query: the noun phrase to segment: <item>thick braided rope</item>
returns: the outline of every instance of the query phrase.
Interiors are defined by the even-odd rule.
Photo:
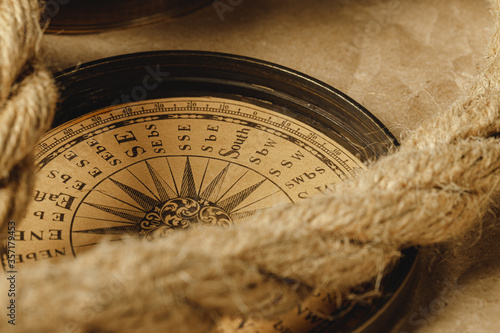
[[[38,56],[38,44],[42,34],[38,22],[39,5],[37,1],[19,0],[0,0],[0,231],[4,231],[8,220],[19,217],[23,212],[27,199],[31,194],[32,174],[33,176],[31,149],[50,124],[55,106],[57,93],[49,72],[43,66]]]
[[[166,239],[152,242],[129,240],[121,244],[104,244],[77,259],[57,264],[44,264],[26,268],[18,277],[18,323],[14,332],[142,332],[163,330],[167,332],[202,332],[210,330],[222,315],[272,316],[295,306],[317,288],[345,294],[354,286],[372,279],[382,273],[385,267],[399,257],[401,249],[414,245],[425,245],[449,240],[465,232],[482,219],[499,187],[500,173],[500,143],[492,136],[500,131],[500,30],[493,37],[487,66],[470,89],[469,94],[434,121],[415,131],[396,153],[373,164],[366,173],[353,181],[339,186],[336,193],[323,197],[317,197],[301,204],[274,210],[239,226],[227,229],[194,229],[176,233]],[[0,332],[9,329],[6,321],[0,321]],[[0,279],[0,290],[7,290],[6,279]]]

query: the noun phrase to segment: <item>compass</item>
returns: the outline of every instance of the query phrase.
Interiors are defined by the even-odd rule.
[[[51,130],[41,139],[34,152],[37,174],[34,193],[16,237],[16,267],[77,256],[103,241],[120,241],[130,236],[154,240],[186,228],[202,226],[228,228],[277,205],[291,205],[335,190],[336,184],[353,178],[365,169],[365,163],[389,151],[397,142],[382,124],[357,103],[338,91],[310,77],[277,65],[249,58],[218,53],[174,51],[131,54],[85,64],[56,75],[62,91],[62,99]],[[416,250],[410,249],[404,252],[403,258],[383,280],[382,289],[384,295],[366,304],[338,304],[328,292],[320,292],[297,309],[273,321],[234,321],[228,318],[219,329],[223,332],[337,332],[386,331],[396,311],[401,305],[414,277]]]
[[[137,26],[159,22],[166,19],[183,15],[196,10],[210,3],[210,0],[109,0],[105,1],[97,0],[45,0],[40,3],[43,5],[42,16],[42,25],[47,22],[51,22],[46,30],[51,33],[63,33],[70,34],[93,33],[106,30],[127,27]]]

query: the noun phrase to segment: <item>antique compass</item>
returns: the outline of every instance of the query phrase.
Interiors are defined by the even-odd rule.
[[[16,232],[16,265],[21,270],[24,265],[78,255],[102,241],[118,241],[130,236],[153,240],[194,225],[229,227],[276,205],[293,204],[334,190],[337,183],[353,178],[365,168],[363,163],[386,153],[396,142],[384,126],[359,105],[338,91],[314,79],[286,68],[258,60],[225,54],[175,51],[132,54],[89,63],[59,74],[56,79],[62,90],[62,100],[51,131],[45,135],[35,149],[35,162],[38,170],[34,193],[21,226]],[[404,252],[403,258],[386,276],[382,285],[383,295],[365,304],[337,304],[328,291],[320,292],[300,307],[276,320],[256,322],[226,320],[219,330],[230,332],[360,332],[387,331],[395,311],[400,308],[414,276],[416,251],[411,249]]]

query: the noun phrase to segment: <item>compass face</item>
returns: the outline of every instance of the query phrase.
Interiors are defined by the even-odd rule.
[[[78,256],[103,241],[120,241],[131,236],[151,240],[166,238],[182,229],[197,227],[227,228],[250,219],[260,213],[281,205],[291,205],[335,190],[336,184],[354,177],[365,169],[364,162],[387,152],[394,142],[393,137],[363,108],[331,87],[297,72],[258,60],[222,54],[185,51],[132,54],[85,64],[78,69],[63,72],[56,78],[63,89],[60,110],[56,115],[53,129],[44,136],[34,150],[37,171],[33,196],[15,232],[15,267],[21,271],[26,264]],[[258,332],[383,332],[401,305],[415,261],[415,252],[406,251],[403,258],[383,280],[380,288],[386,293],[369,305],[339,303],[333,294],[321,290],[297,308],[271,321],[244,321],[225,318],[219,328],[221,332],[253,333]],[[117,100],[118,96],[137,95],[140,91],[144,101]],[[6,267],[7,257],[4,245],[1,264]]]
[[[35,154],[38,171],[33,199],[28,208],[21,229],[17,230],[17,264],[76,255],[92,247],[104,239],[118,241],[129,235],[151,239],[168,236],[170,232],[196,225],[227,227],[244,219],[277,205],[294,203],[333,190],[336,183],[353,177],[363,169],[363,163],[335,142],[311,127],[285,115],[244,102],[212,97],[170,98],[122,105],[94,112],[58,127],[46,134],[37,147]]]

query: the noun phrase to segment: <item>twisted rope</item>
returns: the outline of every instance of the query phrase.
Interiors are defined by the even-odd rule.
[[[33,175],[31,149],[50,125],[56,101],[56,90],[50,74],[44,67],[38,54],[38,44],[42,34],[38,22],[39,4],[35,1],[0,0],[0,9],[0,126],[0,231],[4,231],[8,220],[20,217],[24,212],[26,202],[31,195],[31,188]]]
[[[189,230],[176,233],[166,239],[149,242],[130,239],[121,244],[104,244],[72,261],[28,267],[18,276],[20,288],[16,299],[20,307],[17,332],[144,332],[151,331],[182,332],[204,332],[212,329],[220,317],[230,315],[257,317],[277,315],[296,306],[316,289],[327,290],[348,295],[351,288],[379,276],[387,266],[399,258],[402,249],[416,245],[427,245],[450,240],[464,233],[481,220],[498,190],[500,178],[500,145],[494,135],[500,131],[500,32],[498,28],[492,40],[487,65],[466,96],[435,120],[417,130],[403,143],[398,152],[371,165],[367,172],[351,182],[340,185],[335,193],[261,215],[243,224],[226,230],[214,228]],[[25,134],[13,141],[0,130],[1,149],[22,161],[25,155],[18,155],[34,142]],[[7,77],[2,66],[1,80],[3,103],[2,114],[20,86],[11,75]],[[12,13],[12,9],[4,4],[14,1],[1,1],[0,14]],[[24,143],[23,149],[9,150],[10,142]],[[0,158],[2,165],[17,165],[3,154]],[[1,193],[1,203],[9,202],[12,193]],[[7,288],[5,279],[0,279],[0,291]],[[0,321],[1,332],[8,329],[6,321]],[[23,99],[33,100],[36,89]]]

